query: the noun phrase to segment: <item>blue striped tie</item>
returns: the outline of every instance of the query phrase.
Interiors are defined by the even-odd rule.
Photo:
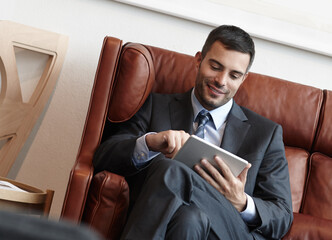
[[[198,122],[198,126],[196,130],[195,135],[199,137],[204,139],[204,130],[205,126],[210,119],[211,117],[209,112],[205,110],[202,110],[198,115],[196,118],[196,122]]]

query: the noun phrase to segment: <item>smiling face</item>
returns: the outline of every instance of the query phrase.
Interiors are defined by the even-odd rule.
[[[250,56],[249,54],[226,49],[223,44],[218,41],[215,41],[203,59],[201,52],[198,52],[195,57],[197,63],[198,71],[195,84],[195,95],[203,107],[208,110],[212,110],[221,106],[228,102],[233,97],[244,80],[247,76],[246,72],[249,64]]]

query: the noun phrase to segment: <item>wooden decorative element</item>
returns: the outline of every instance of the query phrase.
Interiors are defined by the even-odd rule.
[[[6,178],[0,177],[0,181],[8,182],[21,189],[25,191],[20,191],[0,188],[0,209],[3,209],[20,213],[38,215],[44,216],[48,216],[50,211],[51,206],[54,194],[54,190],[46,190],[46,192],[34,187],[15,181]]]
[[[34,28],[8,21],[0,21],[0,38],[0,63],[1,81],[0,104],[0,176],[6,176],[19,153],[50,96],[54,88],[63,64],[68,44],[68,37],[63,35]],[[48,58],[45,69],[28,101],[23,101],[21,87],[17,67],[14,48],[18,48],[28,50],[39,53],[46,54]]]

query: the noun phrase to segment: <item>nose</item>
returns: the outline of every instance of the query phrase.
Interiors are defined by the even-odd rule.
[[[225,72],[221,72],[217,74],[214,79],[215,82],[218,87],[222,87],[222,86],[226,85],[227,79],[227,74]]]

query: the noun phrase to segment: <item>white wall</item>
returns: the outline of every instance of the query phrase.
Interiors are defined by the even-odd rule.
[[[54,93],[21,152],[8,177],[18,180],[42,189],[50,188],[55,190],[55,197],[51,212],[52,217],[59,217],[70,170],[74,162],[79,144],[84,123],[95,72],[103,39],[107,35],[117,37],[125,41],[139,42],[190,54],[195,54],[201,47],[208,33],[212,27],[114,2],[109,0],[6,0],[0,0],[0,19],[13,21],[38,28],[63,34],[69,36],[69,46],[64,65]],[[251,71],[286,79],[292,81],[323,88],[332,89],[332,58],[285,46],[259,39],[255,39],[257,52],[257,56]]]

